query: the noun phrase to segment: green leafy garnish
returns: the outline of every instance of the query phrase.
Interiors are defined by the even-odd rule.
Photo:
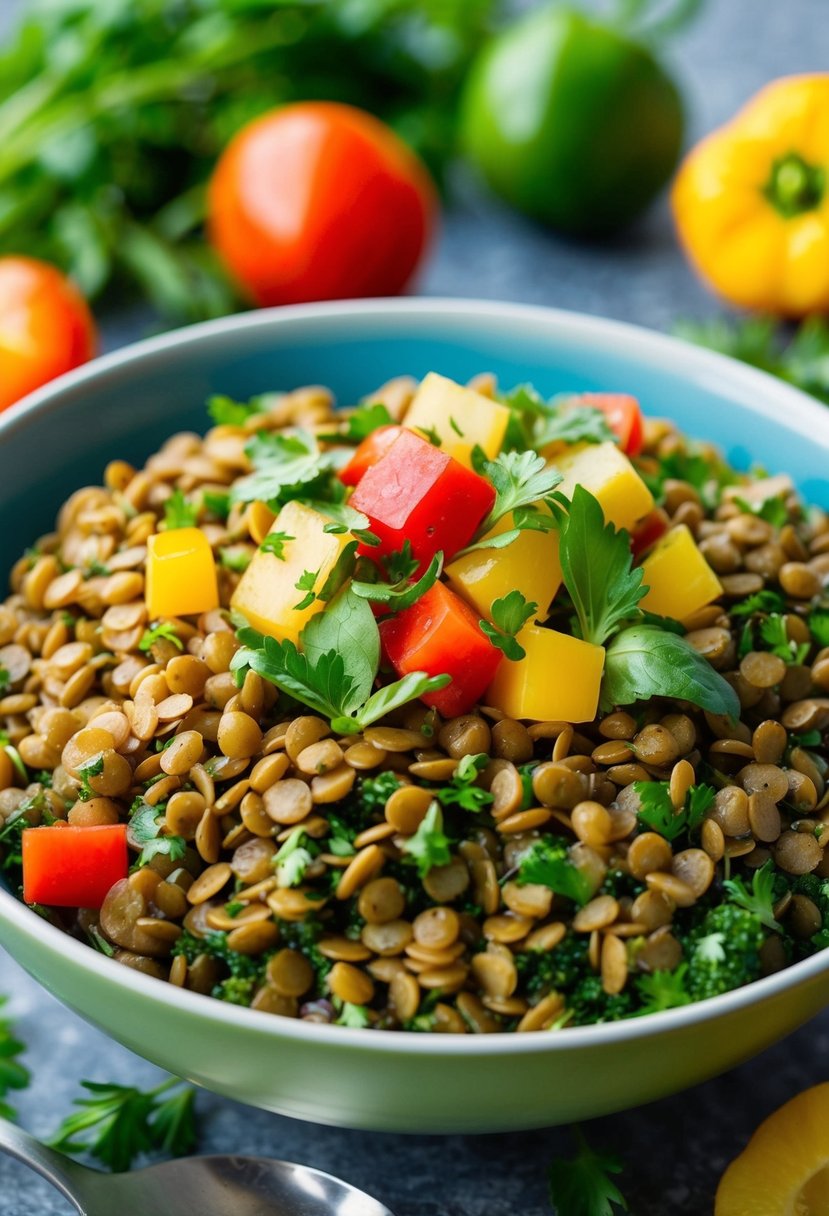
[[[90,1097],[76,1099],[75,1104],[80,1109],[63,1120],[56,1132],[47,1142],[50,1147],[71,1155],[88,1153],[115,1173],[126,1172],[140,1154],[156,1150],[179,1156],[188,1153],[196,1144],[193,1088],[178,1089],[183,1083],[176,1078],[171,1078],[149,1091],[108,1083],[80,1082]],[[172,1088],[178,1091],[163,1098]]]
[[[353,594],[368,601],[386,605],[396,612],[404,611],[418,601],[439,579],[443,566],[443,553],[440,551],[433,556],[426,570],[416,582],[410,582],[408,574],[394,582],[370,582],[353,580],[350,587]],[[402,564],[391,568],[400,569]],[[371,569],[377,570],[373,565]],[[396,554],[392,557],[400,557]]]
[[[661,502],[664,496],[664,485],[667,480],[677,480],[686,482],[696,489],[702,502],[707,508],[712,509],[719,504],[724,487],[734,484],[736,476],[730,468],[718,458],[691,445],[684,448],[677,448],[659,457],[657,469],[653,472],[644,468],[640,469],[641,475],[657,501]]]
[[[494,461],[478,460],[479,470],[492,484],[496,492],[496,498],[492,508],[476,534],[477,539],[484,536],[503,518],[519,508],[532,506],[552,492],[562,479],[560,473],[548,465],[543,457],[532,451],[517,452],[503,452]]]
[[[202,502],[204,510],[210,515],[221,522],[225,522],[228,518],[230,507],[230,496],[229,492],[210,491],[205,491],[202,496]]]
[[[799,644],[789,638],[785,617],[778,614],[771,614],[765,619],[761,621],[759,628],[760,637],[766,650],[781,658],[788,664],[803,664],[810,648],[810,643],[806,642]]]
[[[100,776],[104,769],[104,754],[101,752],[92,756],[76,767],[81,782],[78,792],[79,801],[85,801],[98,796],[88,781],[91,777]]]
[[[593,895],[593,887],[589,877],[574,864],[564,843],[543,838],[536,841],[520,860],[517,878],[519,884],[537,884],[545,886],[557,893],[571,899],[580,905],[584,905]]]
[[[653,781],[634,782],[634,789],[639,798],[638,820],[641,826],[659,833],[671,842],[682,834],[694,832],[700,827],[715,798],[715,790],[707,784],[701,784],[690,787],[682,807],[676,810],[670,797],[669,782]]]
[[[295,611],[303,611],[312,605],[317,598],[316,589],[316,585],[321,571],[318,569],[314,571],[304,570],[294,585],[297,590],[307,592],[293,607]]]
[[[370,1018],[366,1007],[347,1002],[343,1002],[341,1010],[335,1024],[345,1026],[352,1028],[367,1028],[370,1024]]]
[[[30,1071],[17,1059],[25,1050],[25,1045],[16,1037],[11,1019],[0,1015],[0,1116],[7,1119],[14,1119],[15,1111],[5,1100],[11,1090],[18,1090],[26,1088],[30,1081]],[[0,1010],[6,1004],[7,998],[0,995]]]
[[[536,429],[534,443],[539,449],[558,441],[570,445],[581,443],[597,444],[604,442],[619,442],[603,414],[600,410],[584,406],[562,404],[557,413],[549,415]]]
[[[823,609],[817,609],[809,614],[807,621],[808,626],[813,637],[817,643],[821,648],[829,646],[829,610]]]
[[[237,631],[242,646],[233,658],[231,668],[241,686],[246,669],[251,669],[303,704],[330,719],[334,730],[343,733],[356,733],[401,705],[445,686],[451,681],[448,675],[428,676],[422,672],[411,673],[397,681],[372,693],[379,668],[380,654],[379,630],[368,602],[356,595],[347,587],[339,592],[325,610],[312,617],[301,634],[302,652],[290,641],[279,642],[247,628]]]
[[[684,638],[650,625],[634,625],[620,632],[607,648],[601,694],[601,706],[604,713],[614,707],[656,697],[666,697],[688,701],[711,713],[738,720],[740,711],[739,699],[733,688]]]
[[[760,504],[753,504],[736,495],[732,500],[740,509],[744,513],[754,515],[769,523],[776,528],[781,528],[789,521],[789,511],[784,499],[779,495],[774,495],[764,499]]]
[[[435,796],[443,806],[455,805],[467,811],[478,812],[493,802],[493,795],[476,784],[479,775],[489,762],[489,756],[484,753],[475,755],[471,754],[462,757],[449,784],[435,791]]]
[[[284,548],[287,542],[297,539],[284,531],[278,531],[274,532],[269,532],[263,539],[258,548],[263,552],[271,554],[280,560],[285,560]]]
[[[180,836],[163,834],[165,808],[163,804],[153,806],[136,799],[129,825],[131,835],[135,843],[143,847],[135,865],[139,868],[149,863],[155,856],[162,855],[167,856],[172,861],[180,861],[186,856],[187,842]]]
[[[642,1003],[634,1016],[641,1016],[683,1006],[691,1003],[691,997],[686,988],[687,963],[682,963],[673,971],[660,970],[642,976],[636,980],[636,988]]]
[[[164,505],[164,517],[162,526],[166,529],[188,528],[196,526],[198,517],[198,506],[188,501],[180,489],[175,489]]]
[[[529,383],[517,387],[501,397],[501,402],[511,411],[504,444],[507,449],[540,449],[554,442],[562,442],[569,445],[577,443],[597,443],[617,440],[601,411],[578,404],[578,397],[568,394],[557,397],[548,402]]]
[[[236,573],[243,573],[248,567],[252,559],[252,555],[245,547],[220,547],[218,554],[220,564],[224,567]]]
[[[273,395],[267,394],[254,397],[246,402],[236,400],[226,395],[213,395],[208,399],[207,408],[210,417],[215,425],[242,427],[252,417],[266,413],[273,399]]]
[[[760,923],[773,931],[782,932],[781,926],[775,917],[773,908],[775,901],[774,890],[775,868],[773,863],[770,859],[764,865],[754,872],[749,886],[740,878],[725,879],[723,885],[729,896],[731,902],[755,916]]]
[[[786,606],[785,597],[779,592],[773,589],[764,589],[749,596],[745,599],[731,606],[729,610],[732,615],[746,617],[762,613],[783,612]]]
[[[183,643],[178,636],[175,623],[168,620],[162,620],[149,628],[144,632],[138,644],[139,651],[148,652],[156,642],[162,639],[172,643],[178,650],[183,651],[184,647]]]
[[[642,585],[643,573],[642,568],[634,568],[628,534],[605,522],[601,505],[595,497],[581,485],[577,485],[566,512],[558,503],[554,504],[554,512],[559,520],[560,538],[559,551],[563,580],[575,607],[581,639],[601,646],[624,621],[636,616],[639,602],[648,590]]]
[[[430,805],[425,816],[414,834],[400,844],[402,851],[415,860],[419,876],[425,877],[432,868],[449,864],[451,860],[451,854],[449,842],[443,830],[443,817],[439,801],[435,800]]]
[[[360,443],[376,430],[382,427],[391,425],[394,421],[386,406],[379,402],[364,404],[348,412],[341,429],[333,433],[319,435],[323,441],[356,444]]]
[[[7,668],[0,664],[0,695],[4,695],[10,686],[10,674]]]
[[[616,1216],[617,1211],[629,1211],[625,1198],[610,1176],[622,1173],[622,1164],[616,1155],[595,1152],[587,1143],[580,1129],[575,1128],[574,1133],[577,1143],[577,1155],[571,1159],[556,1159],[549,1168],[550,1198],[558,1216]]]
[[[297,885],[301,882],[307,868],[313,861],[314,855],[305,844],[306,837],[303,829],[300,825],[292,831],[273,858],[273,863],[279,887],[291,887]]]
[[[256,471],[237,481],[230,492],[232,502],[248,502],[261,499],[275,507],[296,498],[307,497],[323,501],[329,498],[336,502],[342,500],[344,488],[333,475],[338,460],[332,451],[323,451],[313,434],[298,429],[290,433],[260,433],[246,445],[245,450]]]
[[[534,617],[538,609],[538,603],[527,601],[520,591],[514,590],[506,595],[493,601],[491,606],[492,623],[482,618],[479,622],[481,629],[509,660],[518,661],[526,656],[526,652],[517,640],[516,635],[530,619]]]

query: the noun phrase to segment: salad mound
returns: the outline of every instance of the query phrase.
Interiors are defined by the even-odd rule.
[[[207,435],[174,434],[141,470],[113,460],[100,487],[82,488],[62,506],[55,529],[17,562],[0,618],[0,862],[10,884],[37,913],[120,963],[176,985],[272,1014],[357,1027],[462,1033],[552,1030],[661,1011],[732,990],[829,945],[829,866],[821,840],[829,818],[824,733],[829,726],[829,516],[802,505],[788,477],[736,473],[710,445],[691,440],[623,394],[566,394],[547,400],[526,384],[503,394],[488,375],[461,386],[433,372],[419,383],[400,377],[350,409],[335,410],[328,390],[314,387],[242,401],[213,397]]]

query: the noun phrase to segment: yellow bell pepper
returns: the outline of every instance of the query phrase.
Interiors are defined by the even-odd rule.
[[[701,552],[687,526],[681,525],[674,528],[659,540],[642,563],[643,585],[650,589],[640,602],[640,607],[650,612],[682,621],[693,613],[715,600],[722,594],[722,586]]]
[[[691,151],[680,169],[672,191],[672,206],[680,239],[697,271],[720,295],[739,306],[796,317],[829,309],[829,73],[780,78],[760,91],[729,123],[712,133]]]
[[[302,610],[294,607],[305,598],[306,592],[297,588],[297,583],[305,571],[316,571],[313,591],[319,593],[346,544],[353,539],[349,534],[329,534],[323,528],[331,521],[318,512],[296,501],[291,501],[281,509],[270,531],[286,533],[291,539],[284,543],[282,559],[269,552],[258,549],[235,590],[230,604],[258,631],[281,641],[289,640],[297,645],[301,630],[323,606],[316,600]]]
[[[452,562],[445,570],[451,586],[484,617],[490,620],[492,603],[515,589],[521,592],[526,600],[537,604],[536,620],[544,621],[549,614],[551,604],[562,580],[558,551],[559,538],[556,532],[525,530],[506,548],[476,550]],[[514,527],[513,518],[510,514],[500,521],[488,535],[500,535]]]
[[[602,443],[574,445],[553,461],[562,474],[562,481],[556,489],[568,498],[572,498],[576,485],[581,484],[596,497],[602,507],[606,521],[631,531],[635,523],[650,511],[653,505],[653,496],[627,457],[612,441]]]
[[[480,446],[490,460],[500,452],[509,419],[509,409],[476,391],[461,386],[447,378],[433,372],[425,377],[414,397],[404,419],[406,428],[438,436],[441,449],[468,468],[472,468],[471,453],[474,446]]]
[[[167,529],[148,538],[145,578],[145,598],[150,620],[166,616],[182,616],[198,614],[209,611],[219,606],[216,567],[210,545],[205,534],[195,527]]]
[[[529,624],[517,635],[526,657],[518,661],[503,660],[484,698],[485,702],[515,719],[550,720],[576,723],[592,721],[596,715],[605,658],[604,648],[553,630]]]

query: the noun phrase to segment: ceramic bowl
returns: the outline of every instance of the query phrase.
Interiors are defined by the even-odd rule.
[[[734,464],[790,472],[807,499],[829,507],[829,484],[821,474],[829,461],[829,412],[785,385],[725,358],[631,326],[550,310],[509,305],[421,299],[328,304],[259,312],[200,325],[131,346],[64,377],[0,418],[0,568],[7,569],[22,550],[51,525],[61,501],[74,489],[99,479],[106,460],[119,456],[138,464],[171,432],[206,427],[204,400],[212,392],[244,397],[266,390],[318,383],[332,386],[341,401],[351,401],[398,373],[421,376],[432,368],[461,381],[482,369],[494,371],[505,386],[530,380],[545,396],[561,390],[623,390],[637,395],[647,413],[669,416],[691,435],[717,441]],[[583,1118],[639,1104],[697,1083],[742,1061],[798,1027],[829,1001],[829,951],[738,991],[688,1007],[625,1022],[526,1035],[452,1036],[355,1030],[287,1019],[232,1006],[167,985],[116,964],[47,924],[0,888],[0,942],[42,984],[75,1011],[136,1052],[170,1070],[236,1099],[302,1119],[353,1127],[415,1132],[480,1132],[530,1127]]]

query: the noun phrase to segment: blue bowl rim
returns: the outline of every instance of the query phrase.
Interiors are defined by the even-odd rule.
[[[424,297],[328,302],[262,310],[200,323],[128,345],[59,378],[31,394],[0,416],[0,440],[60,407],[62,395],[117,370],[128,369],[173,349],[198,345],[219,335],[274,330],[288,323],[320,324],[357,319],[394,330],[404,319],[416,323],[444,319],[488,321],[556,330],[578,345],[621,349],[624,357],[640,357],[653,367],[688,376],[702,384],[715,379],[719,390],[739,394],[756,414],[778,417],[783,409],[786,427],[813,438],[816,431],[829,434],[829,417],[823,404],[765,373],[717,353],[630,323],[541,306],[458,299]],[[567,1028],[566,1034],[507,1034],[488,1036],[441,1036],[402,1031],[391,1032],[309,1023],[230,1005],[122,967],[46,922],[0,886],[0,919],[28,938],[45,941],[51,950],[103,980],[202,1020],[285,1039],[392,1054],[474,1056],[553,1053],[564,1050],[617,1046],[664,1032],[675,1032],[733,1014],[789,991],[829,971],[829,951],[822,952],[732,992],[674,1009],[622,1021]]]

